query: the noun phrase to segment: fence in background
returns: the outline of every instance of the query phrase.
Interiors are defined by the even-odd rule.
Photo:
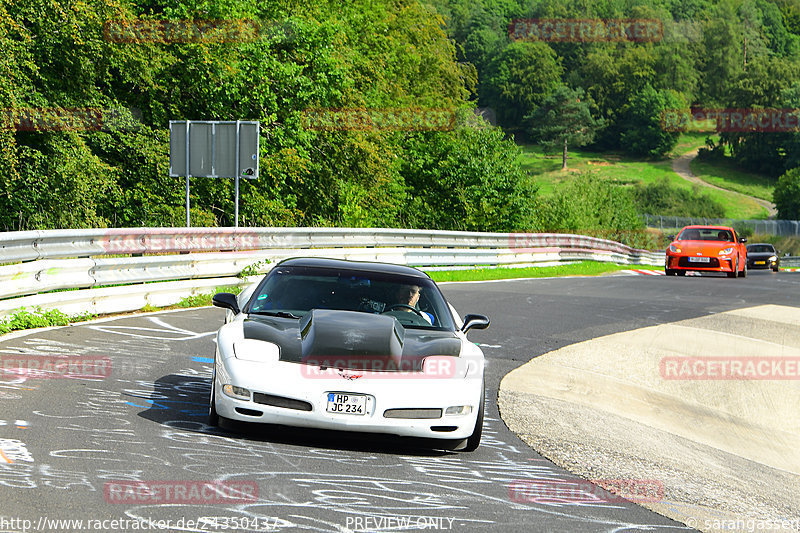
[[[326,228],[134,228],[128,229],[56,230],[0,233],[0,317],[23,307],[57,308],[70,315],[88,312],[99,314],[137,310],[149,305],[162,306],[175,304],[184,297],[211,291],[218,286],[247,284],[269,269],[268,263],[295,256],[316,256],[395,263],[424,268],[466,268],[476,266],[543,266],[583,260],[606,261],[635,265],[661,265],[664,260],[664,253],[635,249],[612,241],[580,235],[492,233],[393,229]]]
[[[651,215],[642,215],[647,227],[676,232],[681,228],[688,225],[717,225],[734,227],[739,233],[748,228],[754,234],[784,236],[800,236],[800,221],[784,220],[746,220],[720,219],[697,217],[682,217]]]

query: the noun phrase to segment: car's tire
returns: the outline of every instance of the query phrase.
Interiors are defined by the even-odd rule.
[[[772,269],[775,273],[779,272],[779,267],[776,267]]]
[[[676,270],[675,272],[677,276],[684,276],[686,275],[686,271],[680,270]]]
[[[211,390],[209,405],[208,421],[208,425],[214,427],[218,427],[220,424],[220,417],[216,411],[215,402],[215,391],[216,373],[215,371],[212,373]]]
[[[481,395],[479,408],[475,426],[473,433],[467,440],[466,445],[461,451],[470,452],[475,451],[479,446],[481,440],[485,406],[485,389]]]
[[[735,265],[733,271],[729,272],[726,273],[728,278],[736,278],[738,273],[738,257]]]
[[[671,269],[665,269],[665,274],[668,276],[675,276],[676,274],[675,270]]]
[[[739,278],[743,278],[747,277],[747,264],[745,261],[745,263],[742,270],[739,274]]]

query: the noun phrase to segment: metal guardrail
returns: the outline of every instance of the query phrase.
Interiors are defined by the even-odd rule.
[[[582,235],[491,233],[394,229],[310,228],[134,228],[118,229],[31,231],[0,234],[0,317],[22,307],[57,308],[66,313],[92,312],[99,314],[140,309],[147,304],[155,306],[170,305],[189,295],[208,291],[217,286],[246,284],[246,280],[236,277],[247,267],[298,255],[334,257],[356,260],[388,262],[418,267],[517,266],[552,264],[582,260],[611,261],[626,264],[663,264],[665,254],[632,248],[617,242]],[[47,292],[64,289],[80,289],[64,292]]]
[[[800,268],[800,257],[796,256],[785,256],[780,258],[780,266],[784,268]]]

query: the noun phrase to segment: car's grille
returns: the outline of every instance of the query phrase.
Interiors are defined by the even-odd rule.
[[[399,409],[389,409],[385,411],[383,417],[388,418],[417,419],[437,419],[442,417],[442,409],[435,408],[425,409],[401,408]]]
[[[277,407],[305,411],[312,411],[312,404],[308,402],[290,398],[255,392],[253,394],[253,400],[255,403]]]
[[[680,257],[678,265],[685,268],[717,268],[720,266],[718,258],[710,258],[710,261],[701,263],[697,262],[689,262],[689,257]]]

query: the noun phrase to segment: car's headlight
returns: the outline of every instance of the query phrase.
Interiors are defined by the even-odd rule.
[[[230,384],[225,384],[222,388],[222,392],[226,395],[235,399],[250,400],[251,394],[249,390],[244,388],[235,386]]]
[[[669,249],[670,252],[675,253],[681,253],[681,249],[673,244],[670,244]]]
[[[279,345],[269,342],[252,339],[244,339],[234,343],[234,354],[236,359],[257,362],[269,363],[278,361],[280,356],[280,350]]]
[[[770,256],[769,261],[771,262],[773,262],[777,261],[777,256],[773,255],[774,256]]]
[[[734,252],[734,248],[733,247],[729,247],[722,250],[717,254],[720,255],[729,255],[733,253]]]

